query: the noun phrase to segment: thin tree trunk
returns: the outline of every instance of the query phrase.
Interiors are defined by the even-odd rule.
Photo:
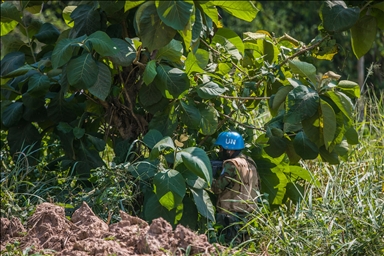
[[[363,121],[364,119],[364,107],[365,107],[363,95],[364,91],[364,78],[365,74],[364,69],[364,56],[363,56],[358,60],[357,65],[358,81],[359,87],[360,85],[361,96],[358,100],[357,104],[358,114],[358,118],[359,122]]]

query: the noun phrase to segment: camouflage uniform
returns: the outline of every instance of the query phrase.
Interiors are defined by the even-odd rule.
[[[239,235],[240,223],[247,214],[245,213],[253,210],[255,207],[256,190],[259,190],[260,186],[260,180],[256,169],[256,165],[252,159],[242,154],[237,157],[223,161],[223,169],[219,178],[214,180],[212,186],[212,191],[216,194],[218,194],[217,209],[217,223],[221,225],[223,228],[222,232],[225,237],[225,241],[229,243],[234,238]]]

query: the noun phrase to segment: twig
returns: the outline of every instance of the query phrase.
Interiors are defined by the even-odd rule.
[[[206,42],[203,40],[199,40],[202,42],[210,49],[216,53],[216,54],[221,55],[221,52],[218,51],[212,47]],[[231,60],[231,64],[237,68],[235,69],[237,69],[248,77],[248,74],[244,71]]]
[[[267,131],[261,128],[258,128],[252,125],[244,124],[235,120],[231,117],[225,114],[219,113],[221,115],[228,119],[229,119],[234,122],[246,128],[258,130],[264,132],[265,132]]]
[[[218,97],[229,99],[233,99],[248,100],[267,100],[271,98],[269,97],[243,97],[233,96],[219,95]]]
[[[315,48],[321,44],[324,41],[330,37],[329,35],[328,35],[323,38],[323,39],[316,43],[297,52],[291,56],[287,58],[278,65],[281,66],[282,66],[289,61],[289,60],[294,58],[302,54]]]

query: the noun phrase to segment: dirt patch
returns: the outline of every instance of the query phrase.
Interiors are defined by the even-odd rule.
[[[108,225],[95,215],[90,207],[84,202],[82,206],[73,213],[71,221],[66,218],[64,208],[50,203],[44,203],[38,206],[35,213],[28,220],[27,228],[26,230],[17,218],[10,219],[1,218],[1,238],[0,251],[3,251],[8,243],[18,240],[22,249],[33,246],[33,251],[36,252],[49,250],[51,254],[58,255],[80,256],[87,255],[183,255],[188,247],[191,255],[217,255],[225,248],[218,244],[210,244],[205,235],[199,235],[179,224],[174,231],[171,225],[163,219],[159,218],[152,221],[151,225],[139,218],[131,216],[124,212],[120,212],[121,222]]]

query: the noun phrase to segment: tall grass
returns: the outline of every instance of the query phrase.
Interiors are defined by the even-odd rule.
[[[321,182],[321,187],[307,186],[302,199],[298,204],[288,203],[281,206],[278,210],[270,211],[268,205],[260,206],[252,215],[249,222],[244,227],[248,232],[250,239],[239,246],[245,248],[249,252],[268,255],[384,255],[384,137],[384,110],[383,97],[376,97],[370,94],[365,105],[365,121],[356,124],[359,132],[360,143],[352,148],[348,161],[335,165],[331,165],[318,161],[303,162],[304,166],[314,174]]]

